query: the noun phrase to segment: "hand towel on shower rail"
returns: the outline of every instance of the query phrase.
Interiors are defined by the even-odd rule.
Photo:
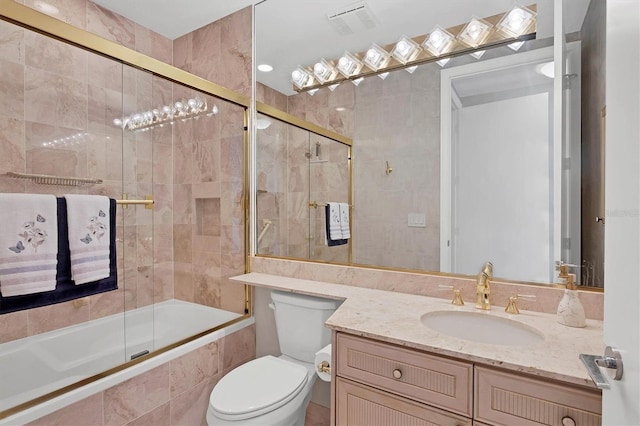
[[[340,225],[341,229],[342,239],[347,239],[351,238],[350,229],[350,223],[349,219],[350,215],[350,208],[348,203],[339,203],[340,217]]]
[[[326,212],[326,220],[328,221],[329,231],[328,235],[330,240],[338,240],[342,239],[342,234],[340,222],[340,208],[339,203],[332,202],[328,202]]]
[[[55,196],[51,195],[14,193],[10,194],[0,194],[0,293],[5,297],[44,292],[54,290],[56,286],[56,278],[58,246],[57,215],[57,202]]]
[[[337,203],[328,203],[325,207],[325,228],[326,242],[329,247],[347,244],[348,241],[346,239],[342,239],[342,234],[339,227],[339,222],[338,223],[338,231],[333,233],[338,237],[335,239],[333,239],[331,229],[332,223],[336,218],[339,220],[339,208]],[[332,214],[331,205],[335,205],[336,210]]]
[[[108,277],[110,273],[109,263],[110,247],[110,233],[116,231],[109,228],[110,201],[108,197],[95,195],[64,195],[67,205],[68,235],[71,263],[71,275],[76,285],[96,281]]]

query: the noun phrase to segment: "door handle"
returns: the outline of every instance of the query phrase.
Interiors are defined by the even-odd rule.
[[[610,389],[610,384],[603,374],[599,367],[605,368],[610,378],[614,380],[621,380],[623,373],[623,364],[620,352],[608,345],[605,350],[604,356],[591,355],[585,354],[580,354],[579,357],[587,369],[587,371],[594,383],[599,389]]]

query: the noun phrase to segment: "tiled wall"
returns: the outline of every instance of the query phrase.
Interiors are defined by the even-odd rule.
[[[123,425],[136,426],[148,425],[161,426],[206,425],[205,418],[211,390],[224,374],[237,366],[255,358],[255,326],[249,326],[142,374],[39,419],[28,424],[33,426],[44,425],[119,426]]]
[[[179,68],[235,91],[247,97],[251,97],[252,53],[252,7],[248,7],[176,39],[173,44],[174,56],[174,65]]]
[[[138,198],[156,192],[171,181],[170,166],[165,161],[171,158],[171,133],[163,130],[141,133],[124,133],[113,125],[113,119],[168,101],[173,97],[171,84],[149,74],[5,22],[0,22],[0,89],[2,93],[0,104],[0,153],[0,174],[9,171],[103,179],[102,184],[85,187],[65,187],[41,185],[14,179],[0,178],[0,191],[55,194],[76,193],[100,194],[122,199],[123,188],[130,198]],[[156,211],[134,208],[118,209],[117,245],[119,284],[118,290],[50,306],[4,315],[2,320],[9,324],[0,331],[0,343],[106,316],[173,297],[173,282],[164,278],[172,268],[172,253],[164,251],[154,241],[171,240],[171,192],[159,200]]]
[[[175,275],[175,296],[180,299],[217,307],[240,313],[244,312],[244,289],[227,281],[229,277],[243,273],[245,269],[244,248],[245,237],[243,208],[244,152],[244,109],[212,98],[208,101],[217,105],[220,111],[215,117],[177,124],[176,130],[173,191],[175,199],[174,231]],[[176,39],[173,45],[175,66],[247,96],[251,95],[252,8],[246,8]],[[208,230],[204,229],[202,219],[207,216],[211,219]]]

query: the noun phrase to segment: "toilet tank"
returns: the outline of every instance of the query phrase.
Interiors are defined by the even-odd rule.
[[[272,290],[271,297],[273,302],[276,326],[280,348],[282,354],[304,362],[312,363],[316,352],[331,342],[331,331],[323,325],[341,303],[341,301]]]

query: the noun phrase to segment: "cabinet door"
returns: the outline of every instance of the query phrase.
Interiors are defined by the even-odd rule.
[[[601,395],[597,390],[591,391],[540,380],[476,366],[475,371],[475,408],[474,419],[494,425],[514,426],[537,426],[542,425],[561,426],[565,424],[574,424],[578,426],[601,426]]]
[[[336,413],[336,425],[361,426],[471,426],[471,419],[441,410],[413,401],[338,377],[336,383],[337,408]]]

